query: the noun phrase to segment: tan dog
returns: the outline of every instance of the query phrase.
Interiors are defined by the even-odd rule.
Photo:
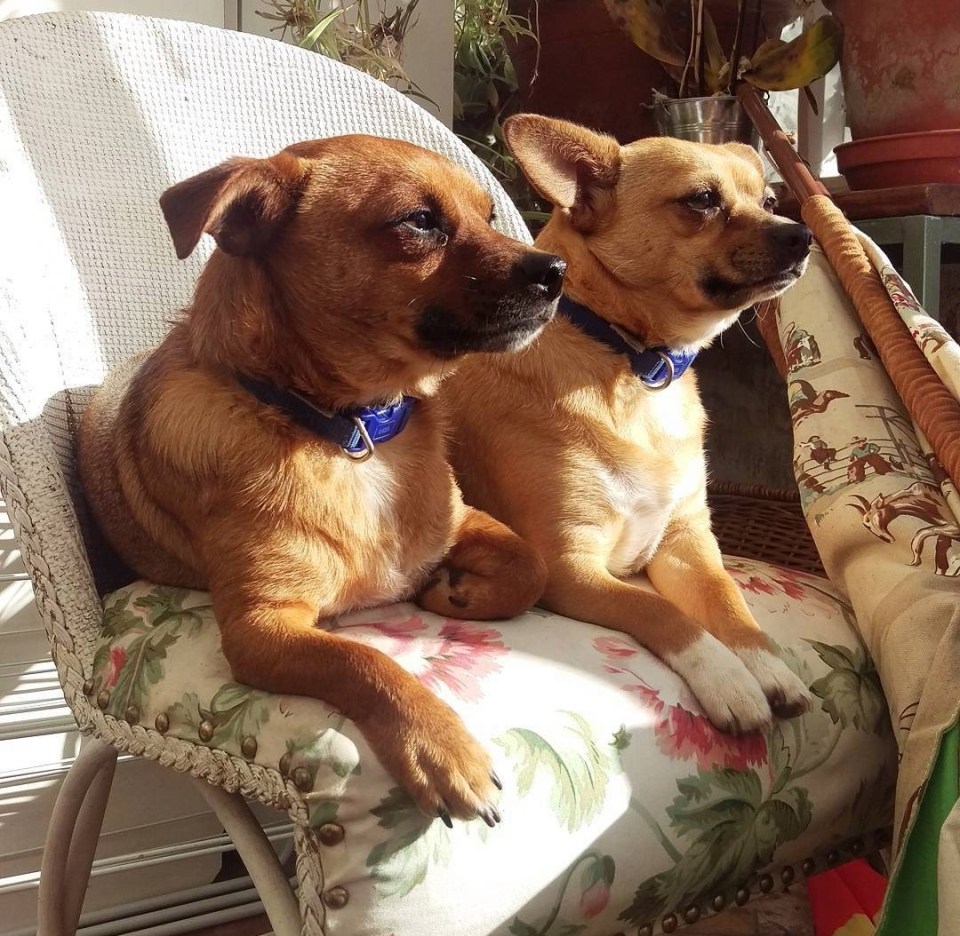
[[[549,580],[542,603],[553,611],[627,633],[683,675],[715,726],[742,732],[768,724],[771,714],[794,716],[810,706],[809,696],[799,679],[776,657],[722,563],[707,510],[703,412],[693,373],[679,374],[690,358],[733,322],[744,307],[776,295],[797,279],[806,263],[810,236],[806,227],[773,217],[758,155],[745,145],[705,146],[667,139],[646,139],[621,148],[614,140],[566,122],[521,114],[505,124],[507,143],[535,188],[556,207],[536,246],[563,257],[568,265],[560,312],[535,345],[517,355],[467,363],[445,389],[457,412],[452,456],[467,502],[493,514],[534,545],[549,566]],[[644,569],[656,593],[621,580]]]
[[[522,612],[539,597],[546,573],[537,556],[503,525],[463,504],[444,454],[444,416],[434,396],[439,379],[463,352],[515,350],[534,338],[553,314],[563,275],[563,262],[493,231],[491,199],[470,176],[441,157],[405,143],[357,136],[297,144],[268,159],[235,159],[172,187],[160,199],[179,257],[188,256],[206,231],[218,245],[201,274],[192,304],[159,347],[113,373],[83,416],[78,461],[85,492],[107,537],[137,573],[153,581],[210,589],[227,659],[237,680],[260,689],[319,697],[355,721],[387,769],[429,815],[496,820],[490,758],[454,713],[387,656],[323,630],[317,621],[355,609],[416,596],[429,611],[462,618],[503,618]],[[383,419],[402,410],[409,422],[393,440],[370,444],[358,429],[351,440],[331,441],[330,425],[353,432],[375,403]]]

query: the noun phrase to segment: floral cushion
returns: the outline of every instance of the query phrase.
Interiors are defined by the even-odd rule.
[[[341,635],[382,649],[453,706],[492,753],[503,784],[501,825],[489,830],[482,822],[456,823],[452,830],[419,814],[391,781],[352,724],[318,700],[257,692],[231,681],[206,593],[136,583],[106,597],[104,631],[90,693],[105,711],[171,735],[224,750],[285,774],[306,797],[322,849],[326,933],[356,936],[598,936],[667,928],[743,897],[765,869],[803,862],[888,826],[897,756],[879,680],[856,635],[849,608],[828,583],[814,577],[743,559],[726,560],[760,623],[778,643],[783,658],[811,689],[817,703],[805,717],[738,738],[717,732],[704,717],[689,691],[673,672],[625,636],[537,610],[510,622],[480,623],[443,619],[406,604],[352,614],[328,625]]]

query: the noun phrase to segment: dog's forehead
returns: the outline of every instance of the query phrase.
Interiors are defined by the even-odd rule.
[[[452,212],[465,203],[484,214],[490,211],[491,197],[473,176],[464,169],[437,153],[403,141],[369,136],[356,135],[325,140],[323,146],[312,148],[306,157],[315,161],[313,174],[314,182],[328,194],[339,194],[351,201],[361,193],[369,203],[396,203],[414,200],[426,200]]]
[[[623,183],[664,192],[675,192],[681,194],[698,186],[711,187],[715,186],[753,198],[760,198],[766,188],[758,156],[753,156],[745,145],[722,145],[700,144],[669,138],[646,138],[622,148],[623,170],[621,177]]]

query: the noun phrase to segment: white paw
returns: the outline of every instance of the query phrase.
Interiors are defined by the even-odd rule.
[[[760,686],[742,661],[718,639],[704,632],[690,645],[678,653],[666,655],[665,660],[688,684],[710,721],[721,730],[736,734],[769,727],[771,723],[771,709]]]
[[[798,716],[810,710],[813,700],[807,688],[800,678],[793,673],[781,659],[769,651],[759,648],[739,648],[734,651],[759,684],[774,714],[782,718],[790,718]]]

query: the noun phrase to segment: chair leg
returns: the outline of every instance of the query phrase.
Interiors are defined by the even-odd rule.
[[[90,738],[83,745],[61,786],[53,811],[47,833],[41,865],[38,900],[38,923],[37,936],[73,936],[76,932],[117,760],[117,750],[96,738]]]
[[[217,815],[237,849],[257,889],[275,936],[301,936],[302,924],[298,903],[280,863],[260,824],[241,795],[229,793],[200,779],[195,781],[207,802]]]

